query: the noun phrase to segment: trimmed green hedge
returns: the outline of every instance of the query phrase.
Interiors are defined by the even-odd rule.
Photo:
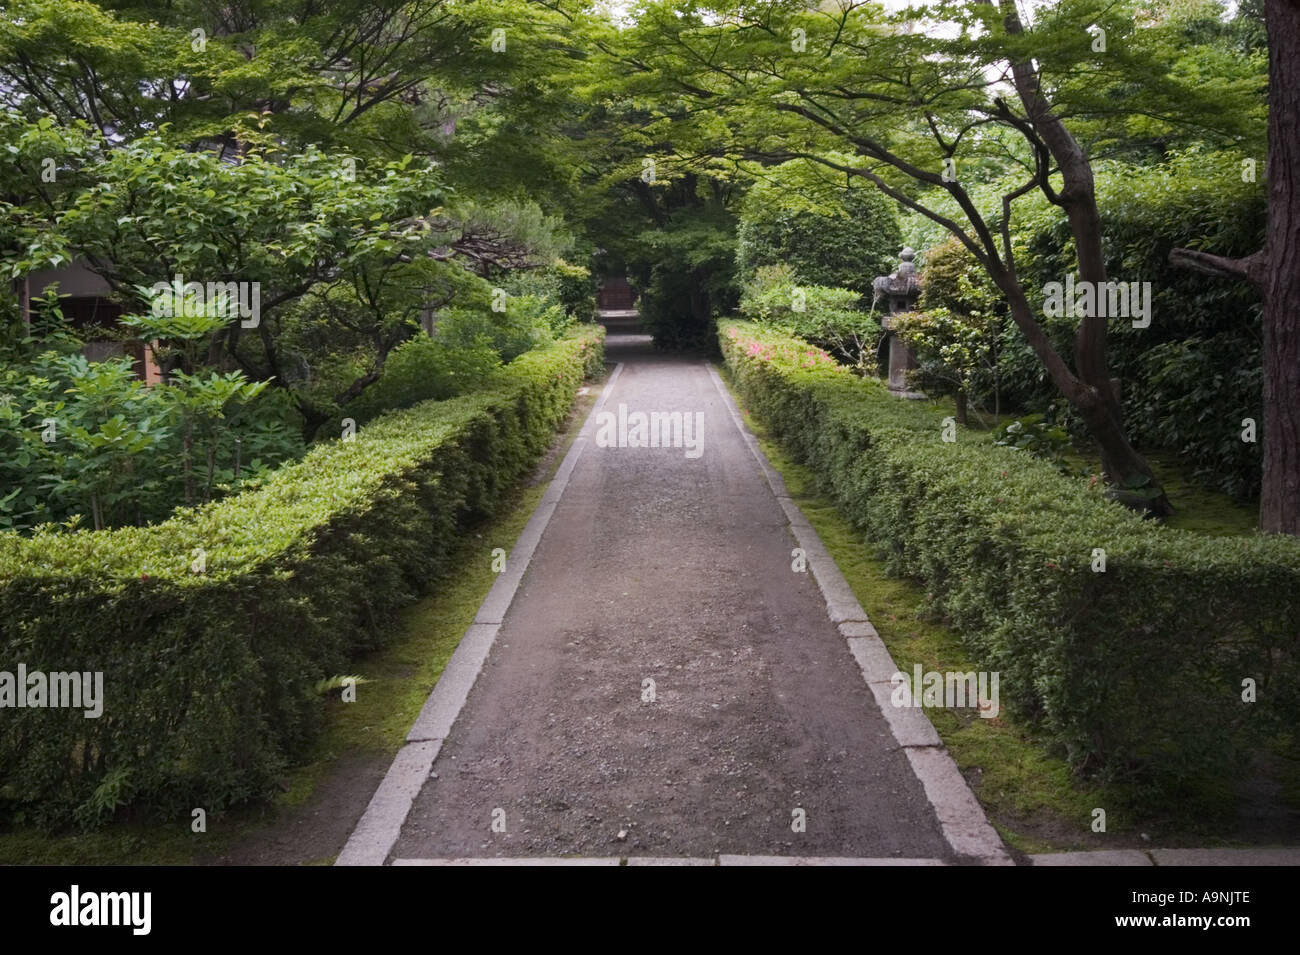
[[[201,806],[210,812],[266,793],[319,727],[321,701],[312,684],[347,671],[352,656],[383,643],[397,610],[446,574],[459,532],[494,511],[506,490],[535,462],[570,409],[579,382],[602,364],[602,328],[586,327],[572,336],[514,360],[478,393],[390,413],[359,429],[351,441],[331,441],[279,470],[260,487],[147,528],[0,537],[0,671],[103,671],[105,705],[97,720],[70,709],[0,709],[0,818],[48,824],[96,824],[124,805],[175,817]],[[207,570],[192,573],[197,548],[202,548]]]
[[[942,442],[943,414],[931,406],[890,397],[881,382],[854,377],[807,344],[736,322],[722,322],[719,336],[726,364],[747,406],[797,458],[816,472],[841,509],[885,556],[889,571],[923,580],[935,608],[959,628],[977,665],[1001,673],[1002,704],[1038,722],[1078,768],[1171,791],[1189,772],[1224,772],[1254,744],[1294,732],[1300,708],[1300,539],[1269,536],[1209,538],[1144,521],[1081,482],[1022,452],[991,445],[989,436],[960,430],[955,443]],[[1257,703],[1242,702],[1242,680],[1257,682]],[[1105,549],[1106,572],[1093,572],[1094,547]]]

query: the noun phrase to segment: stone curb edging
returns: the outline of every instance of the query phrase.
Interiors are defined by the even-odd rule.
[[[484,599],[473,621],[449,660],[390,767],[334,864],[338,866],[383,866],[420,791],[491,650],[496,634],[593,428],[597,413],[601,410],[624,366],[618,362],[563,461],[508,557],[507,570],[501,573]]]
[[[864,858],[734,855],[723,854],[710,857],[655,857],[651,856],[601,857],[502,857],[402,858],[393,860],[393,866],[426,866],[449,867],[478,866],[768,866],[946,866],[951,863],[931,858]],[[1300,847],[1270,848],[1215,849],[1124,849],[1078,851],[1029,855],[1032,865],[1063,867],[1163,866],[1300,866]]]
[[[1168,867],[1197,866],[1300,866],[1300,847],[1264,847],[1260,848],[1168,849],[1125,849],[1095,850],[1037,854],[1029,856],[1032,866],[1067,867],[1151,866]]]
[[[925,858],[854,858],[820,857],[754,856],[724,854],[714,857],[474,857],[437,859],[395,859],[393,866],[430,866],[449,867],[472,866],[737,866],[942,866],[947,864],[941,860]]]
[[[760,467],[789,522],[789,529],[798,546],[805,552],[807,564],[825,600],[830,621],[837,624],[898,745],[903,749],[931,804],[945,837],[956,855],[984,865],[1010,865],[1014,863],[923,709],[892,706],[888,683],[898,667],[816,531],[790,497],[782,477],[766,459],[755,436],[750,432],[714,364],[707,365],[715,386],[741,436]]]

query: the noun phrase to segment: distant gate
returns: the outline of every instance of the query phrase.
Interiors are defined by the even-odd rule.
[[[601,284],[597,294],[597,304],[599,309],[620,310],[632,309],[634,305],[635,293],[624,276],[618,276],[605,279]]]

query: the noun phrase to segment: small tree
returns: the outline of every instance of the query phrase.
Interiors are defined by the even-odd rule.
[[[996,337],[996,326],[986,317],[963,316],[944,307],[894,316],[892,326],[895,332],[913,351],[919,362],[918,367],[908,372],[909,385],[932,392],[937,391],[951,393],[954,398],[957,424],[968,425],[968,407],[976,376],[981,372],[996,369],[996,350],[991,346]]]
[[[148,342],[160,366],[170,364],[169,358],[175,353],[181,363],[158,388],[157,394],[179,421],[182,446],[182,470],[184,477],[185,505],[194,505],[198,500],[195,477],[196,439],[205,465],[206,478],[203,495],[205,501],[211,499],[218,448],[229,429],[227,416],[230,411],[257,398],[271,382],[250,382],[242,372],[235,371],[224,374],[213,370],[204,374],[196,370],[212,336],[227,326],[226,306],[221,300],[209,301],[200,306],[191,300],[172,304],[174,314],[131,316],[124,319],[123,324],[138,331]]]
[[[919,389],[954,394],[957,423],[968,424],[968,401],[986,383],[992,394],[994,415],[1000,415],[999,344],[1006,309],[1001,296],[970,253],[958,240],[949,238],[926,253],[917,311],[893,319],[894,332],[912,349],[920,366],[908,375]]]
[[[614,55],[640,96],[657,76],[666,96],[690,97],[697,107],[693,122],[674,124],[680,152],[726,152],[749,159],[806,158],[870,182],[908,209],[947,229],[969,250],[1007,301],[1008,312],[1059,392],[1075,407],[1096,443],[1109,484],[1152,491],[1148,509],[1162,515],[1173,510],[1147,463],[1130,442],[1107,359],[1108,314],[1092,306],[1079,318],[1072,355],[1057,350],[1039,316],[1037,290],[1022,281],[1010,235],[1015,201],[1035,191],[1059,208],[1073,238],[1073,262],[1079,281],[1097,289],[1108,284],[1103,236],[1086,130],[1089,122],[1137,114],[1166,126],[1234,126],[1249,109],[1251,91],[1218,86],[1200,75],[1191,83],[1172,73],[1176,48],[1159,28],[1135,16],[1135,4],[1105,0],[1067,0],[1027,7],[1010,0],[918,4],[889,15],[874,3],[818,4],[781,0],[756,5],[735,0],[712,0],[684,10],[669,2],[646,2]],[[980,208],[972,197],[970,171],[987,162],[1016,168],[1020,185],[1007,188],[996,208]],[[945,215],[938,199],[956,201],[960,215]],[[853,151],[852,163],[829,158],[834,150]],[[920,30],[920,23],[943,24],[943,30]]]

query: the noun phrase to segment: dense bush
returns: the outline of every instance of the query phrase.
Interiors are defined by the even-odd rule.
[[[847,374],[801,343],[738,323],[723,323],[719,332],[726,363],[747,406],[818,477],[843,511],[883,554],[891,571],[923,580],[936,610],[953,620],[979,667],[1000,672],[1004,701],[1020,714],[1037,720],[1075,766],[1175,791],[1188,771],[1224,769],[1262,739],[1293,732],[1300,705],[1300,541],[1278,536],[1210,538],[1157,525],[1103,499],[1101,489],[1061,475],[1049,463],[959,428],[955,444],[942,441],[941,411],[889,397],[881,383]],[[1242,680],[1258,682],[1258,703],[1242,702]],[[1105,549],[1105,572],[1093,572],[1098,549]]]
[[[986,374],[994,383],[993,408],[998,410],[997,378],[996,321],[988,316],[966,315],[941,307],[895,315],[891,319],[891,326],[896,335],[910,348],[917,362],[917,367],[906,372],[909,386],[934,396],[946,394],[954,396],[957,423],[966,425],[969,399],[979,377]]]
[[[785,263],[793,268],[799,282],[817,286],[848,288],[869,295],[874,277],[892,272],[901,246],[901,231],[894,203],[872,185],[857,181],[850,185],[843,174],[811,161],[799,159],[761,170],[760,177],[744,200],[737,232],[737,267],[741,282],[751,279],[758,268]]]
[[[236,491],[246,481],[262,477],[281,462],[299,457],[304,450],[286,394],[271,393],[264,383],[249,382],[242,374],[209,370],[186,374],[178,368],[159,384],[147,385],[136,376],[130,356],[90,362],[81,352],[82,342],[61,324],[62,317],[55,308],[43,315],[37,329],[14,326],[0,341],[0,428],[0,528],[27,531],[40,524],[80,522],[80,526],[100,528],[164,520],[175,507],[210,500]],[[188,320],[201,327],[201,315]]]
[[[545,299],[547,303],[560,306],[564,313],[580,323],[594,321],[597,281],[589,268],[558,259],[554,263],[544,268],[517,271],[509,274],[503,282],[504,289],[512,295],[528,295]]]
[[[908,372],[910,386],[932,395],[950,394],[955,398],[958,424],[966,424],[969,399],[973,396],[996,414],[1000,412],[1000,341],[1008,313],[1002,297],[968,249],[954,236],[927,251],[921,278],[921,291],[916,311],[892,318],[892,328],[913,352],[918,367]]]
[[[590,322],[595,320],[596,298],[598,281],[589,267],[558,260],[551,269],[556,279],[558,299],[565,312],[575,320],[581,322]]]
[[[792,269],[787,265],[761,266],[746,284],[742,293],[739,310],[745,317],[816,343],[832,351],[850,364],[874,373],[875,353],[881,332],[879,324],[875,317],[860,308],[861,295],[850,289],[799,284]]]
[[[433,337],[450,348],[465,352],[471,352],[487,344],[503,361],[508,362],[528,351],[548,344],[567,329],[571,321],[561,305],[543,294],[506,295],[502,311],[478,308],[449,308],[439,314],[436,320]]]
[[[383,412],[406,407],[427,400],[443,400],[472,391],[491,377],[501,364],[498,354],[484,339],[466,346],[454,345],[420,334],[399,346],[389,355],[381,377],[348,406],[348,411],[358,421],[364,422]]]
[[[321,715],[315,682],[349,671],[352,654],[382,643],[397,610],[445,574],[458,537],[469,523],[492,513],[503,493],[536,460],[567,413],[580,380],[601,362],[601,331],[592,328],[512,362],[479,393],[393,412],[358,430],[354,439],[327,442],[268,477],[261,488],[179,514],[161,525],[102,532],[0,536],[0,658],[11,673],[19,661],[38,671],[103,671],[105,700],[102,717],[89,719],[72,709],[6,709],[0,743],[0,819],[48,824],[95,824],[126,805],[186,821],[193,806],[213,811],[266,793],[316,732]]]
[[[1243,497],[1257,496],[1260,478],[1260,445],[1239,440],[1242,419],[1263,420],[1259,296],[1248,284],[1230,282],[1169,265],[1168,252],[1178,245],[1232,256],[1248,254],[1262,245],[1266,196],[1260,184],[1241,181],[1241,156],[1191,151],[1160,164],[1099,163],[1097,169],[1098,202],[1103,221],[1108,273],[1114,281],[1151,281],[1154,311],[1148,329],[1118,319],[1110,328],[1109,352],[1112,374],[1122,380],[1126,422],[1138,445],[1173,450],[1193,466],[1202,482]],[[1062,282],[1073,266],[1072,240],[1062,212],[1036,195],[1017,201],[1012,231],[1019,272],[1033,302],[1047,282]],[[999,366],[1002,387],[1010,405],[1038,412],[1067,409],[1019,330],[1010,321],[1002,323]],[[941,228],[918,219],[910,223],[909,239],[920,249],[933,250],[949,238]],[[1060,353],[1072,356],[1075,320],[1044,318],[1043,322]],[[985,213],[996,211],[1002,189],[996,183],[973,191]],[[977,288],[987,283],[977,265],[968,261],[970,286]],[[1062,419],[1077,435],[1085,432],[1073,415]],[[986,401],[990,382],[985,378],[975,384]]]

